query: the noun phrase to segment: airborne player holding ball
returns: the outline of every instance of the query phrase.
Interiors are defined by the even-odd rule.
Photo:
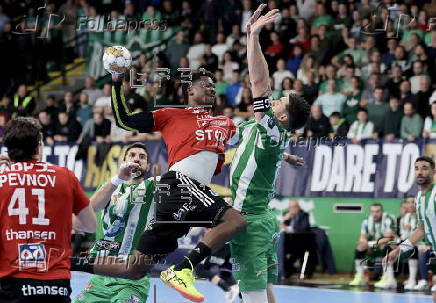
[[[188,107],[183,109],[173,108],[165,108],[150,112],[131,112],[125,98],[121,81],[123,75],[113,75],[112,106],[117,125],[123,129],[142,133],[147,132],[160,131],[167,146],[169,157],[169,171],[161,177],[156,196],[156,221],[151,230],[147,230],[140,239],[134,256],[145,262],[134,261],[128,266],[112,263],[109,256],[104,264],[87,265],[83,270],[107,276],[136,279],[145,275],[152,266],[154,257],[169,254],[178,247],[177,240],[189,232],[191,226],[198,226],[198,221],[211,223],[201,225],[213,228],[182,262],[161,273],[161,280],[178,291],[185,297],[196,302],[202,302],[205,297],[195,289],[194,283],[193,268],[226,242],[245,229],[246,223],[241,214],[230,206],[206,185],[211,183],[212,176],[220,171],[224,161],[224,150],[226,142],[235,134],[236,127],[231,119],[223,116],[213,117],[208,108],[202,105],[213,105],[215,98],[214,76],[208,72],[193,72],[191,86],[183,85],[183,91]]]

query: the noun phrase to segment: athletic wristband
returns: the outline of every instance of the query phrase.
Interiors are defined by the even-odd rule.
[[[124,183],[126,181],[122,179],[121,179],[117,176],[113,176],[111,180],[112,185],[116,186],[120,186],[119,185]]]
[[[406,239],[406,240],[402,242],[399,246],[400,249],[402,253],[405,252],[409,251],[414,249],[414,246],[409,239]]]
[[[265,112],[269,110],[270,108],[270,97],[258,97],[253,99],[253,108],[254,112]]]
[[[69,269],[72,271],[80,271],[89,273],[94,274],[94,270],[95,256],[88,256],[84,257],[76,256],[71,256],[70,259],[71,268]]]

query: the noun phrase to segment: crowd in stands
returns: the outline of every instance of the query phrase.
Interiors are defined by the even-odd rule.
[[[436,138],[436,26],[432,25],[431,18],[436,17],[436,9],[425,1],[385,1],[289,0],[269,0],[268,9],[279,8],[281,15],[276,22],[267,26],[261,33],[260,41],[270,69],[271,94],[274,99],[287,96],[292,90],[307,99],[313,107],[310,122],[294,136],[349,138],[354,143],[366,138],[402,139],[412,141],[418,138]],[[215,74],[217,95],[215,113],[232,117],[237,124],[253,116],[251,91],[247,65],[245,24],[260,2],[252,0],[173,1],[169,0],[127,1],[122,5],[115,1],[105,1],[104,5],[92,0],[68,1],[49,3],[45,10],[73,18],[83,15],[98,18],[108,15],[126,19],[155,18],[168,21],[169,26],[179,25],[183,27],[159,54],[144,53],[134,60],[133,68],[143,84],[141,88],[132,88],[127,77],[123,84],[131,110],[151,111],[160,105],[185,104],[177,68],[204,68]],[[88,77],[85,82],[85,89],[78,93],[66,92],[62,101],[49,96],[44,100],[36,100],[27,94],[25,83],[30,81],[18,75],[33,75],[26,72],[26,66],[33,70],[51,60],[56,60],[58,55],[37,50],[36,55],[44,54],[44,61],[36,64],[35,53],[17,74],[11,74],[11,80],[0,88],[2,99],[0,124],[14,115],[36,115],[43,125],[46,142],[67,141],[81,142],[85,135],[97,141],[126,141],[160,139],[159,134],[132,134],[114,127],[110,103],[111,84],[107,83],[102,87],[95,87],[95,79]],[[35,14],[33,5],[16,0],[7,0],[0,8],[0,48],[18,47],[21,40],[11,33],[24,15]],[[83,32],[71,30],[71,23],[51,28],[60,35],[53,35],[48,43],[52,46],[73,39],[69,52],[71,56],[84,56],[83,44],[78,43]],[[159,77],[153,72],[158,66],[171,68],[171,79],[156,86]],[[417,16],[406,21],[398,25],[398,14]],[[373,32],[388,19],[386,31]],[[377,8],[376,18],[370,17]],[[21,54],[18,48],[15,60]]]

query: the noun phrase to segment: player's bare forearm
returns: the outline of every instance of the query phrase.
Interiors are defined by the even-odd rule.
[[[415,244],[422,240],[424,238],[425,234],[424,226],[423,221],[418,221],[417,227],[416,228],[411,234],[408,239],[409,239],[412,244]]]
[[[258,33],[250,33],[247,44],[247,55],[249,75],[251,86],[252,94],[254,98],[267,96],[271,93],[271,88],[269,78],[268,66],[261,49]]]
[[[110,182],[108,182],[105,184],[94,193],[90,199],[90,202],[94,210],[97,211],[104,209],[107,205],[110,202],[112,193],[116,190],[117,186],[114,185]]]

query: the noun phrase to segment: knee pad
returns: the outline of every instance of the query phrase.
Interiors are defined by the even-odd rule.
[[[367,251],[363,251],[355,250],[355,258],[358,259],[364,259],[366,257]]]

